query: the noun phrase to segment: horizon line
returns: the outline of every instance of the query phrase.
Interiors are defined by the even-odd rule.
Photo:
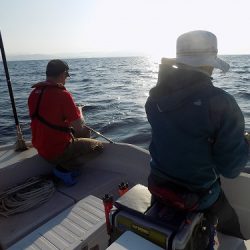
[[[45,54],[40,54],[36,53],[30,54],[6,54],[6,57],[7,61],[18,61],[39,60],[47,60],[56,58],[61,59],[81,59],[100,58],[104,58],[125,57],[167,57],[165,56],[156,56],[149,54],[148,54],[141,52],[82,52],[78,53],[67,53]],[[241,53],[232,53],[228,54],[218,54],[218,56],[246,56],[250,55],[250,53],[243,54]],[[167,58],[174,58],[176,57],[172,57],[168,56]],[[2,58],[0,58],[1,63],[2,62]]]

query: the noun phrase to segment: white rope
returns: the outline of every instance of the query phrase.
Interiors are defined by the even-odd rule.
[[[2,194],[0,196],[0,216],[9,217],[7,216],[11,215],[24,212],[41,204],[46,202],[54,195],[55,189],[53,181],[45,178],[37,177],[32,177],[22,184],[14,187],[7,190]]]

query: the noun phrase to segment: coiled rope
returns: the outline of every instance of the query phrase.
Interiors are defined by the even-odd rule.
[[[24,212],[32,208],[36,207],[45,202],[49,200],[53,195],[55,191],[55,187],[53,181],[47,178],[43,177],[33,177],[28,179],[23,183],[7,190],[4,193],[0,194],[0,216],[9,217],[7,216],[11,215]]]

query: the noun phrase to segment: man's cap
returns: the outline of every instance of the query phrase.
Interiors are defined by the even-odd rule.
[[[228,72],[230,65],[217,57],[218,50],[217,47],[217,40],[216,36],[212,33],[207,31],[199,30],[188,32],[183,34],[178,37],[176,45],[176,62],[184,64],[195,67],[205,66],[209,66],[220,69],[224,72]]]
[[[58,59],[54,59],[54,60],[49,61],[48,65],[47,63],[46,74],[48,76],[55,77],[60,75],[60,74],[64,72],[68,75],[66,76],[70,76],[68,72],[69,68],[68,64],[67,63],[63,61]]]

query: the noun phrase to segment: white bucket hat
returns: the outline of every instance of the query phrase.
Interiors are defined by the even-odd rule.
[[[217,51],[218,53],[217,44],[217,40],[216,36],[212,33],[207,31],[197,30],[198,31],[193,31],[185,33],[178,37],[176,47],[176,62],[184,64],[195,67],[204,66],[211,66],[215,68],[221,69],[223,72],[227,72],[231,66],[229,64],[222,60],[217,57]]]

